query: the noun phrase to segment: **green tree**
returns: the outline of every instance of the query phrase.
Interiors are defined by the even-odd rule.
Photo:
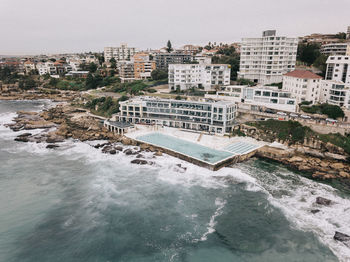
[[[170,40],[168,40],[167,44],[167,48],[166,49],[169,54],[172,50],[173,51],[172,45]]]
[[[344,117],[344,113],[342,109],[339,106],[335,105],[325,104],[321,104],[321,113],[326,115],[331,118],[336,119],[341,117],[342,118]]]
[[[322,72],[321,75],[323,77],[325,77],[327,65],[326,62],[328,57],[326,55],[322,55],[321,53],[321,55],[317,57],[313,64],[313,66],[314,66]]]
[[[115,69],[116,67],[116,62],[115,58],[112,57],[109,61],[111,64],[111,68]]]
[[[300,61],[305,63],[310,66],[311,65],[314,63],[317,58],[321,55],[320,52],[320,45],[318,44],[309,43],[305,44],[306,43],[300,43],[298,47],[297,58]]]
[[[97,69],[97,65],[95,63],[91,62],[88,66],[88,70],[91,74],[92,73],[96,72]]]
[[[335,36],[336,38],[345,40],[346,38],[346,33],[344,32],[338,32]]]
[[[151,72],[151,76],[153,80],[159,80],[166,79],[168,77],[168,73],[165,71],[157,69],[156,69]]]

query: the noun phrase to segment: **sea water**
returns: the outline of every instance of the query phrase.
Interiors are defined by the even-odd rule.
[[[334,230],[350,234],[350,201],[348,196],[327,185],[312,181],[286,169],[282,166],[258,160],[253,160],[214,172],[188,163],[167,155],[154,158],[151,152],[142,153],[155,165],[140,166],[129,163],[136,156],[127,156],[122,153],[115,155],[103,154],[88,143],[71,140],[61,143],[58,149],[46,149],[46,144],[24,143],[13,141],[16,135],[27,131],[13,132],[3,125],[12,121],[17,110],[39,110],[48,105],[47,101],[32,102],[24,101],[0,101],[0,262],[82,261],[87,262],[130,261],[279,261],[350,261],[350,252],[348,246],[333,240]],[[314,203],[318,195],[332,200],[336,203],[329,207],[318,206]],[[322,210],[315,215],[309,211],[316,208]],[[180,163],[185,170],[176,165]]]

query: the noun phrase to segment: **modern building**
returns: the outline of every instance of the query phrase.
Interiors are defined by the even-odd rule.
[[[26,74],[28,74],[34,70],[36,69],[35,63],[32,61],[28,60],[23,63],[24,67],[24,70]]]
[[[242,38],[240,61],[240,70],[238,73],[238,78],[244,78],[263,85],[282,82],[282,75],[295,69],[297,50],[298,42],[298,38],[290,38],[283,36],[276,36],[276,31],[274,30],[263,31],[263,36],[259,38]]]
[[[64,75],[67,77],[69,77],[67,76],[74,78],[87,78],[87,77],[89,73],[89,71],[71,71],[68,73]]]
[[[136,52],[136,48],[132,47],[128,47],[127,44],[123,43],[120,47],[105,47],[104,49],[104,53],[105,61],[108,62],[109,62],[111,58],[113,58],[117,61],[129,60],[133,57]]]
[[[135,124],[147,124],[154,125],[154,124],[171,127],[188,129],[200,132],[203,131],[214,133],[222,134],[231,132],[234,122],[236,111],[236,106],[234,102],[223,101],[215,102],[192,101],[182,100],[162,99],[147,97],[139,97],[119,103],[120,104],[120,111],[116,116],[117,120],[124,122]]]
[[[165,53],[160,53],[160,52],[155,54],[154,59],[156,63],[156,68],[161,70],[168,71],[168,65],[171,64],[179,64],[190,63],[192,60],[192,55],[190,54],[185,53],[181,52]]]
[[[194,87],[198,88],[202,88],[207,91],[212,90],[217,86],[230,84],[230,65],[224,64],[208,64],[201,63],[197,64],[170,64],[169,67],[168,74],[169,88],[171,91],[178,90],[186,90]]]
[[[350,26],[348,26],[347,29],[346,39],[349,40],[350,40]]]
[[[350,56],[329,56],[327,60],[327,67],[325,80],[331,80],[340,81],[346,84],[350,84]]]
[[[278,87],[274,86],[257,86],[253,87],[238,85],[230,85],[228,86],[222,86],[220,90],[214,95],[206,94],[205,97],[211,99],[227,101],[235,102],[238,106],[240,108],[248,109],[252,111],[258,111],[263,112],[268,109],[270,110],[279,111],[296,112],[297,108],[297,103],[295,99],[290,92],[278,89]]]
[[[321,46],[320,52],[325,55],[330,56],[335,56],[350,55],[350,43],[332,43],[330,44],[325,44]]]
[[[119,63],[118,61],[117,67],[119,72],[119,76],[121,80],[122,83],[129,82],[131,82],[135,80],[134,67],[134,63],[130,61],[120,61]]]
[[[340,81],[330,80],[323,80],[321,83],[322,90],[321,93],[321,97],[320,102],[323,103],[327,103],[340,106],[341,107],[345,107],[346,109],[350,109],[350,85],[344,83]]]
[[[296,99],[298,103],[305,101],[313,102],[313,104],[319,102],[321,90],[321,83],[322,77],[309,71],[305,70],[294,70],[283,75],[283,90],[290,92]]]
[[[146,79],[151,78],[151,72],[156,69],[156,65],[155,61],[152,60],[151,61],[148,53],[138,53],[133,56],[134,65],[134,75],[135,79]]]

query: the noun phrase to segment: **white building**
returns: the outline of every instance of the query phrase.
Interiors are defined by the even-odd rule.
[[[350,43],[332,43],[328,44],[325,44],[321,46],[320,52],[325,55],[330,56],[337,56],[346,55],[350,55]]]
[[[213,90],[215,86],[222,85],[226,85],[230,84],[230,65],[222,64],[206,64],[201,63],[197,64],[169,64],[168,76],[169,82],[169,89],[172,90],[178,90],[176,89],[185,90],[194,87],[198,88],[202,88],[207,91],[209,90]]]
[[[155,124],[178,128],[183,128],[201,132],[203,131],[217,133],[219,134],[230,133],[234,124],[234,120],[236,112],[236,107],[235,103],[226,101],[213,102],[193,101],[181,100],[163,99],[147,97],[136,97],[136,98],[122,102],[120,102],[120,112],[115,116],[119,121],[136,124]]]
[[[324,80],[322,81],[321,82],[321,97],[320,102],[323,103],[327,103],[340,106],[341,107],[345,107],[346,109],[350,109],[350,85],[344,83],[340,81],[330,80]]]
[[[253,87],[237,85],[230,85],[228,86],[223,86],[220,91],[217,91],[216,95],[212,95],[206,94],[205,97],[217,100],[231,101],[237,103],[239,108],[243,108],[248,109],[254,111],[261,111],[263,112],[267,109],[271,109],[275,111],[279,111],[296,112],[297,108],[297,104],[296,100],[291,93],[283,90],[278,89],[278,87],[272,86],[257,86]]]
[[[242,40],[240,62],[240,70],[238,73],[238,78],[244,78],[264,85],[274,83],[282,82],[282,75],[295,69],[297,50],[298,42],[298,38],[290,38],[283,36],[276,36],[276,31],[274,30],[263,31],[263,37],[259,38],[243,38]]]
[[[108,62],[109,62],[111,58],[114,58],[116,61],[129,60],[133,57],[136,52],[136,48],[132,47],[128,47],[127,44],[123,43],[120,47],[105,47],[104,49],[104,53],[105,61]]]
[[[340,81],[347,84],[350,84],[350,56],[329,56],[327,60],[327,68],[325,80],[331,80]]]
[[[56,67],[55,67],[53,62],[49,61],[47,62],[43,62],[37,63],[37,65],[36,66],[39,73],[39,75],[43,75],[48,74],[53,75],[57,74],[57,72]]]
[[[294,70],[283,75],[283,90],[290,92],[296,99],[298,103],[305,101],[309,101],[313,103],[313,104],[319,102],[321,90],[321,83],[322,77],[311,72],[306,70]]]

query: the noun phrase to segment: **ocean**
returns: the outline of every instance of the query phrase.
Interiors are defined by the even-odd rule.
[[[46,149],[46,144],[17,142],[13,140],[17,135],[28,131],[13,132],[3,125],[12,121],[18,110],[41,110],[52,105],[49,101],[0,101],[0,262],[59,262],[113,262],[184,261],[188,262],[237,261],[350,261],[350,248],[344,244],[333,240],[334,231],[350,234],[350,196],[326,184],[315,182],[275,163],[254,159],[214,172],[167,155],[154,157],[151,152],[143,153],[154,165],[139,166],[129,163],[136,157],[123,154],[107,155],[91,146],[99,142],[64,141],[58,149]],[[314,203],[317,196],[327,197],[335,202],[331,207],[319,206]],[[314,209],[321,209],[315,214],[310,213]],[[186,170],[179,168],[176,164],[181,164]],[[35,130],[31,132],[45,132],[42,130]]]

